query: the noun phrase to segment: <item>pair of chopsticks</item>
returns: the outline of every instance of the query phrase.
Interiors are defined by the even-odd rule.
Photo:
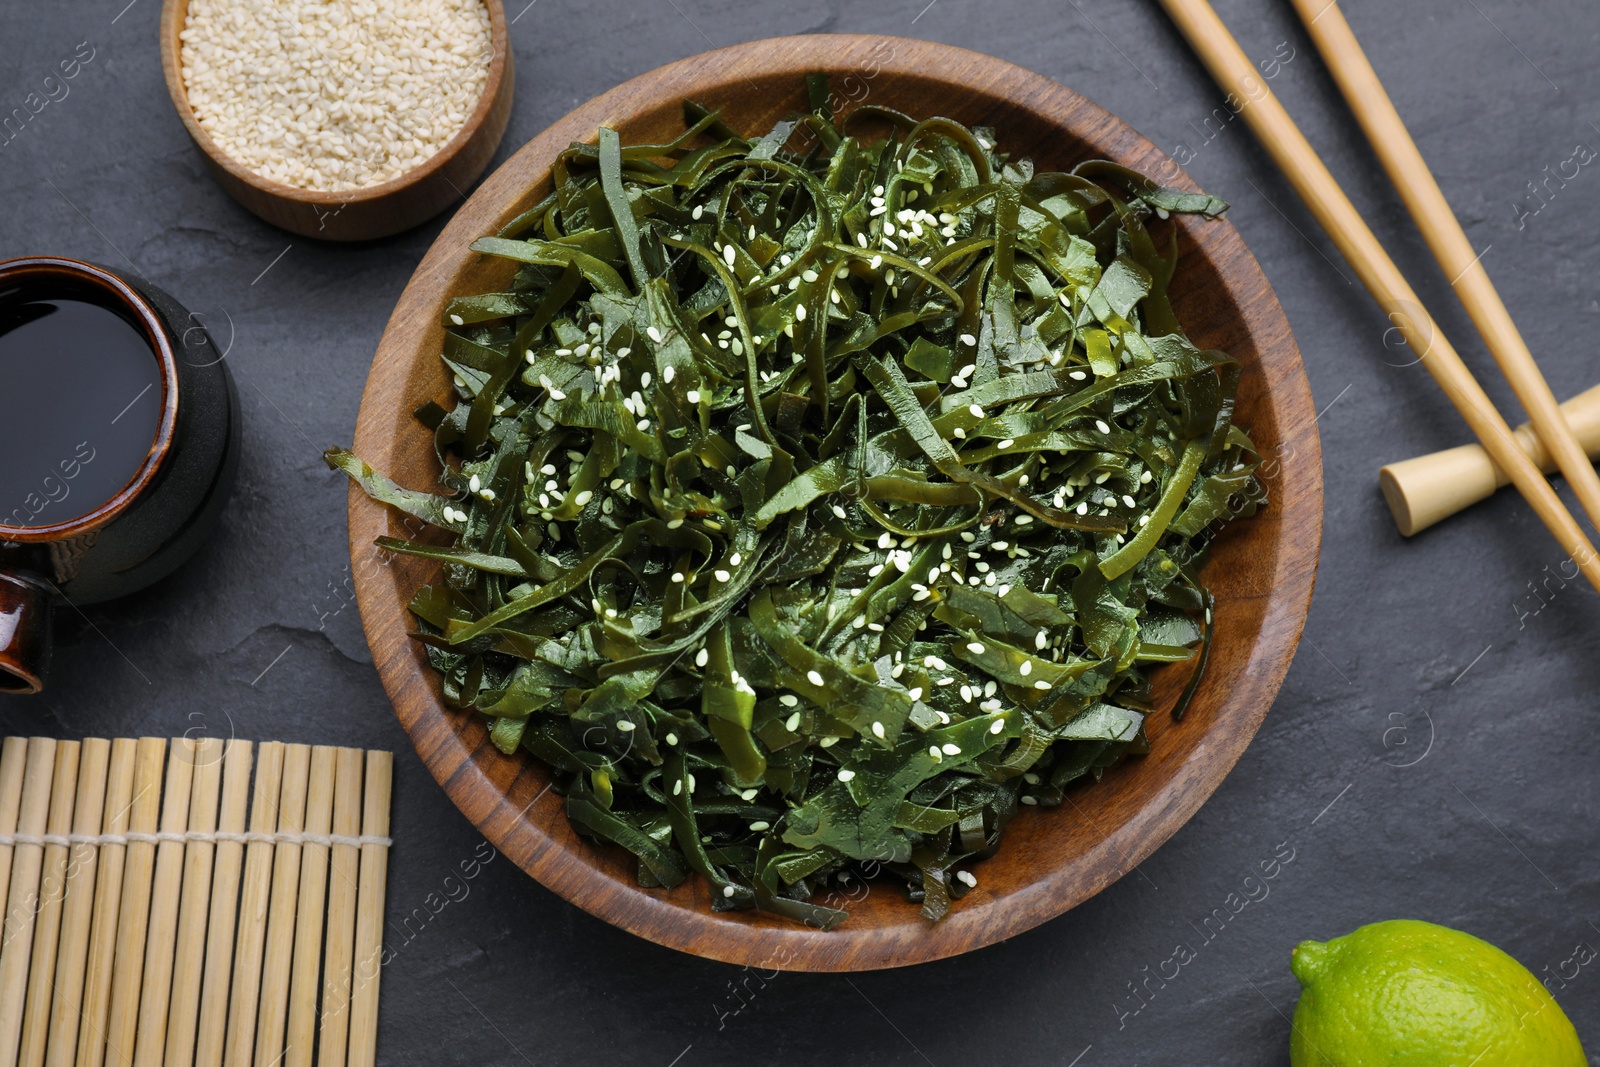
[[[1502,417],[1292,119],[1206,0],[1159,0],[1221,87],[1243,101],[1241,114],[1346,259],[1493,458],[1595,588],[1600,591],[1600,556]],[[1600,478],[1562,416],[1557,402],[1460,225],[1334,0],[1291,0],[1372,145],[1485,342],[1530,417],[1533,428],[1576,494],[1591,522],[1600,528]]]

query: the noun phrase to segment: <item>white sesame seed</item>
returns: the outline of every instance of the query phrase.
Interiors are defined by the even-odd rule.
[[[997,734],[1002,733],[1005,727],[1005,721],[996,719],[996,721],[991,724],[990,731],[991,734]]]
[[[815,686],[822,686],[825,684],[822,675],[814,669],[807,672],[807,678],[810,683]]]
[[[971,404],[968,408],[969,413],[975,418],[982,419],[985,417],[985,410],[979,405],[975,404]]]
[[[653,342],[660,343],[662,339],[660,332],[656,326],[649,326],[646,331],[647,337]]]
[[[944,755],[954,756],[961,754],[961,750],[959,746],[952,743],[946,743],[941,746],[941,750]]]
[[[1031,661],[1025,660],[1019,665],[1019,674],[1023,676],[1028,676],[1032,670],[1032,665]]]
[[[689,403],[694,404],[698,404],[701,399],[701,394],[699,390],[689,390],[685,395]]]
[[[1034,688],[1038,690],[1048,690],[1052,687],[1050,683],[1042,679],[1034,682]]]
[[[714,577],[719,582],[728,582],[732,576],[729,571],[723,569],[719,569],[714,572]]]
[[[978,642],[969,642],[966,646],[967,650],[975,655],[981,655],[985,653],[986,649],[982,643]]]
[[[838,781],[846,783],[854,779],[855,775],[854,771],[847,768],[839,771],[837,775]]]
[[[1095,425],[1098,431],[1102,433],[1110,433],[1110,427],[1105,421],[1097,419]]]

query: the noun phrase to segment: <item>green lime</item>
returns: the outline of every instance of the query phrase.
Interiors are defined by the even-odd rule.
[[[1527,969],[1501,950],[1469,934],[1421,921],[1397,920],[1371,924],[1325,943],[1305,940],[1292,951],[1291,968],[1303,988],[1295,1014],[1291,1046],[1291,1067],[1586,1067],[1587,1062],[1573,1026],[1548,992]]]

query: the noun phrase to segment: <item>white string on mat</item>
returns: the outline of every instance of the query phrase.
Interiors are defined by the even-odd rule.
[[[96,846],[170,842],[183,844],[191,842],[210,843],[248,843],[334,846],[343,845],[358,847],[369,845],[388,847],[392,845],[392,838],[378,835],[360,835],[320,834],[284,831],[270,833],[254,831],[244,832],[190,830],[185,832],[163,831],[152,833],[129,831],[120,834],[108,833],[96,835],[77,834],[59,835],[50,834],[38,835],[22,833],[0,834],[0,847],[60,845],[89,845]]]

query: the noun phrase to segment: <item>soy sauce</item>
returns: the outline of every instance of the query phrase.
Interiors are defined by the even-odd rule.
[[[160,420],[162,395],[159,362],[141,332],[114,310],[77,299],[32,297],[25,291],[0,300],[0,525],[27,527],[55,525],[85,515],[117,495],[141,469],[155,440]]]

